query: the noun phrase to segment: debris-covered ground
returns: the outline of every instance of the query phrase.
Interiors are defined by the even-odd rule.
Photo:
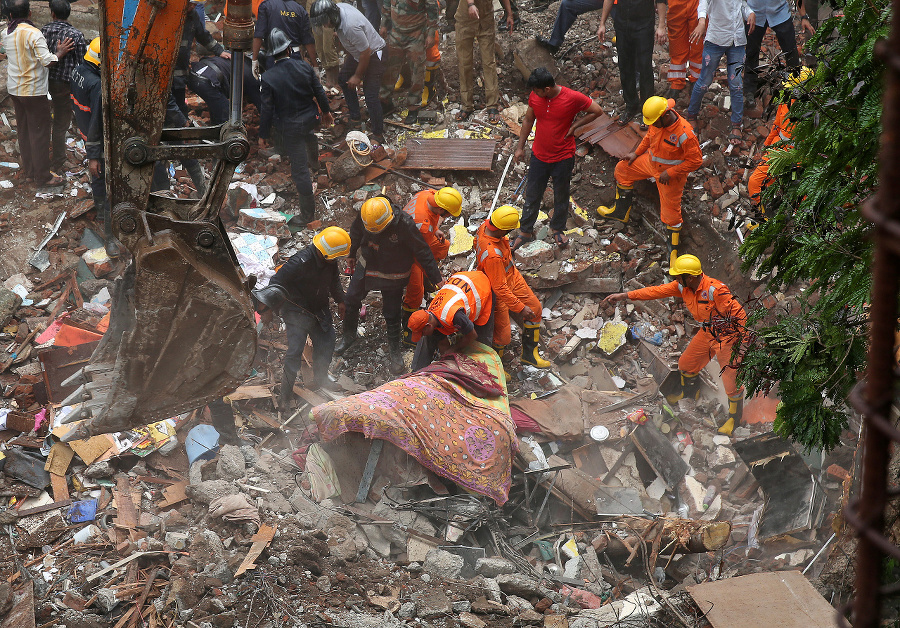
[[[660,392],[697,325],[684,308],[665,301],[602,306],[604,295],[668,281],[655,185],[639,186],[634,218],[626,227],[600,221],[594,209],[614,198],[613,158],[602,145],[582,146],[573,183],[570,247],[558,251],[539,222],[538,241],[520,249],[516,261],[543,303],[542,352],[554,365],[543,372],[518,364],[516,332],[508,366],[510,403],[534,421],[530,431],[520,430],[509,499],[504,505],[462,490],[389,443],[364,481],[371,442],[354,433],[320,445],[307,410],[337,395],[296,387],[301,402],[297,412],[279,415],[273,403],[286,342],[283,330],[268,327],[261,332],[255,374],[230,397],[244,444],[216,447],[208,412],[199,410],[137,430],[65,445],[58,441],[64,399],[74,390],[61,382],[86,362],[105,329],[113,283],[126,263],[106,258],[90,195],[82,143],[72,136],[64,188],[34,192],[17,185],[15,127],[11,106],[4,104],[0,143],[0,388],[1,522],[0,627],[238,626],[386,626],[409,624],[448,626],[726,626],[710,615],[711,585],[737,576],[801,569],[829,603],[844,601],[849,589],[849,548],[838,513],[854,476],[855,433],[844,434],[841,447],[826,456],[798,451],[771,433],[777,395],[747,400],[743,424],[731,437],[716,433],[727,412],[715,360],[703,374],[702,398],[666,405]],[[593,96],[613,118],[622,105],[614,49],[592,39],[600,16],[592,12],[576,22],[556,60],[533,43],[534,34],[550,32],[558,3],[542,11],[523,6],[521,30],[499,36],[504,123],[491,127],[481,115],[460,124],[453,33],[444,33],[444,87],[418,127],[404,128],[398,112],[387,127],[387,146],[370,154],[375,162],[400,169],[415,138],[463,138],[496,141],[492,171],[403,168],[405,178],[372,166],[337,180],[334,170],[348,167],[342,126],[322,132],[321,168],[317,177],[317,224],[348,226],[364,199],[383,192],[398,208],[425,186],[455,185],[465,198],[444,274],[467,268],[473,260],[471,237],[496,201],[520,205],[525,164],[508,165],[527,97],[521,69],[554,64],[560,81]],[[762,107],[747,113],[743,147],[727,149],[727,88],[721,75],[701,113],[699,131],[705,165],[690,176],[685,192],[684,251],[700,255],[707,273],[727,283],[745,307],[791,305],[791,294],[766,295],[756,279],[739,273],[737,213],[747,211],[746,181],[767,130]],[[275,267],[310,241],[313,230],[290,231],[285,222],[298,205],[286,161],[254,151],[233,180],[222,214],[244,269],[266,280]],[[330,366],[346,396],[371,389],[390,379],[378,293],[367,299],[359,343]],[[175,165],[172,191],[180,196],[196,195],[189,176]],[[244,116],[253,146],[259,114],[247,105]],[[202,100],[189,98],[194,121],[209,121]],[[657,46],[653,66],[663,72],[668,53]],[[731,596],[756,597],[756,581]],[[345,111],[339,91],[331,92],[332,110]],[[763,55],[777,51],[770,33]]]

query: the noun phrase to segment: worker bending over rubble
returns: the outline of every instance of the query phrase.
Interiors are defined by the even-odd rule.
[[[683,222],[681,201],[688,174],[702,166],[703,158],[699,143],[691,125],[674,110],[675,100],[654,96],[647,99],[643,106],[643,119],[646,124],[652,125],[639,146],[616,165],[615,172],[617,187],[615,204],[612,208],[601,206],[596,209],[602,217],[628,223],[633,200],[633,187],[636,181],[655,177],[660,197],[661,219],[668,229],[669,266],[678,257],[679,237]]]
[[[740,423],[743,405],[743,387],[737,387],[736,372],[740,356],[733,356],[735,345],[741,342],[747,317],[743,308],[725,284],[704,274],[699,259],[693,255],[681,255],[672,262],[669,272],[676,280],[660,286],[651,286],[627,292],[611,294],[602,303],[612,303],[627,300],[653,300],[668,297],[680,297],[694,318],[703,326],[692,339],[679,360],[681,383],[679,391],[667,396],[667,401],[672,404],[685,397],[699,398],[700,381],[699,374],[715,355],[722,368],[721,378],[729,401],[728,419],[719,429],[720,433],[730,435],[736,425]]]
[[[784,81],[784,87],[788,95],[786,102],[782,102],[778,105],[774,122],[768,135],[765,140],[760,162],[750,176],[747,187],[750,199],[763,220],[767,219],[765,210],[761,203],[761,193],[763,186],[769,184],[768,171],[768,147],[778,142],[785,142],[778,148],[785,150],[792,148],[792,130],[793,124],[788,117],[789,107],[800,94],[790,94],[804,82],[814,74],[812,69],[805,67],[795,76],[791,76]]]
[[[324,388],[335,390],[336,384],[327,372],[334,352],[336,337],[329,305],[329,296],[337,303],[339,316],[345,318],[345,299],[339,278],[338,259],[348,255],[351,247],[351,236],[343,229],[331,225],[315,235],[312,243],[293,255],[276,273],[267,286],[252,292],[257,309],[265,322],[269,322],[273,311],[279,311],[287,331],[288,349],[285,355],[281,385],[278,400],[280,409],[286,410],[292,406],[294,384],[301,367],[303,352],[309,337],[313,348],[313,383],[306,386],[313,390]]]
[[[480,227],[476,236],[476,259],[477,269],[486,275],[496,296],[493,346],[502,359],[506,345],[511,341],[510,311],[518,315],[516,320],[522,325],[522,362],[541,368],[548,368],[551,364],[539,355],[538,350],[542,308],[539,301],[513,262],[508,236],[511,231],[520,227],[519,213],[515,207],[505,205],[495,209]]]
[[[403,211],[412,217],[437,262],[446,258],[450,247],[450,241],[440,229],[442,219],[450,216],[459,217],[461,213],[462,197],[459,191],[451,187],[445,187],[438,190],[424,190],[414,195]],[[402,315],[404,344],[414,346],[415,342],[410,340],[410,335],[407,323],[411,314],[421,306],[424,295],[424,277],[422,267],[414,261],[410,274],[403,303]]]
[[[442,278],[435,258],[412,217],[404,212],[393,212],[390,202],[385,197],[374,197],[364,202],[350,229],[351,244],[349,254],[348,267],[352,275],[346,295],[346,314],[344,318],[343,336],[334,353],[341,355],[356,342],[360,308],[363,299],[369,291],[377,290],[382,293],[383,315],[386,323],[391,373],[397,376],[405,370],[400,349],[402,324],[401,309],[404,288],[408,282],[414,262],[419,262],[428,285],[437,286],[442,283]]]
[[[462,351],[476,339],[483,344],[490,346],[493,335],[493,301],[490,280],[482,271],[455,273],[437,293],[426,309],[414,311],[409,320],[412,343],[418,343],[412,367],[413,372],[430,364],[435,352],[445,353]]]

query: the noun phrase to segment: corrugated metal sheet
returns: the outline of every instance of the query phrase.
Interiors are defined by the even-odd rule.
[[[474,171],[492,171],[493,160],[497,145],[497,141],[491,140],[461,139],[450,138],[442,139],[427,139],[411,138],[406,141],[407,157],[401,169],[465,170]]]
[[[576,135],[578,139],[595,145],[599,144],[606,152],[614,157],[623,158],[630,152],[634,150],[643,138],[644,132],[639,132],[637,124],[633,122],[623,127],[618,125],[618,121],[603,113],[591,123],[579,128]]]

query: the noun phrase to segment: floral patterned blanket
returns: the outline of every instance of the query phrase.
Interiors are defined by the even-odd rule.
[[[456,354],[436,362],[441,368],[416,372],[404,378],[388,382],[375,389],[317,406],[311,411],[324,440],[329,441],[348,431],[360,432],[368,438],[388,440],[414,457],[425,467],[469,490],[492,498],[499,506],[507,501],[511,482],[511,467],[518,445],[508,403],[503,365],[495,351],[475,341],[463,354]],[[454,381],[473,377],[481,379],[487,388],[499,387],[503,392],[498,396],[479,397]],[[462,377],[450,379],[440,373],[456,369]]]

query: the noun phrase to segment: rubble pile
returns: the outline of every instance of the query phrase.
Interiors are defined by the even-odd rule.
[[[850,487],[857,434],[845,433],[842,446],[826,456],[797,451],[772,433],[776,395],[748,400],[745,421],[730,437],[716,432],[727,403],[714,362],[704,373],[700,398],[665,402],[677,358],[699,326],[683,309],[659,300],[604,306],[605,295],[669,281],[655,185],[638,185],[634,217],[627,227],[599,220],[594,208],[613,200],[615,158],[600,146],[581,145],[573,184],[569,247],[561,251],[549,240],[546,213],[539,215],[535,241],[518,249],[515,261],[542,302],[549,371],[508,361],[510,403],[518,428],[512,487],[504,504],[467,492],[388,443],[380,455],[357,433],[319,444],[309,409],[335,398],[367,391],[391,379],[377,292],[365,304],[358,344],[330,365],[343,394],[294,387],[303,403],[293,414],[279,416],[273,401],[287,343],[283,328],[262,328],[255,374],[228,397],[242,441],[227,445],[203,409],[116,434],[63,444],[75,388],[62,383],[88,360],[107,327],[112,294],[127,261],[108,258],[93,212],[81,140],[70,139],[65,187],[31,196],[15,186],[15,121],[5,105],[0,143],[0,261],[4,279],[0,294],[0,498],[0,552],[11,559],[0,564],[0,624],[2,628],[164,626],[359,626],[430,625],[563,627],[703,625],[704,606],[695,587],[738,576],[776,570],[821,571],[838,522],[831,520]],[[544,11],[523,12],[521,31],[499,37],[504,122],[491,126],[481,113],[468,123],[456,123],[454,33],[444,33],[444,87],[415,128],[402,125],[403,111],[389,118],[386,146],[372,148],[370,165],[354,168],[342,125],[320,132],[316,221],[303,229],[289,223],[298,203],[286,159],[254,151],[233,177],[221,215],[243,270],[264,282],[323,225],[348,227],[365,199],[383,193],[399,209],[419,190],[453,184],[463,195],[462,218],[450,227],[451,253],[441,266],[444,277],[472,266],[472,237],[495,203],[520,204],[525,163],[504,168],[513,152],[527,96],[523,71],[545,63],[572,87],[589,94],[611,115],[622,106],[614,48],[591,39],[600,16],[592,12],[576,22],[557,60],[533,44],[533,34],[551,29],[558,2]],[[699,136],[706,159],[685,187],[685,251],[703,254],[705,270],[727,282],[742,302],[790,303],[785,295],[765,295],[756,278],[740,276],[737,252],[751,162],[766,134],[761,108],[749,112],[743,147],[728,147],[727,90],[721,77],[700,115]],[[494,168],[488,172],[406,166],[408,143],[417,139],[494,141]],[[188,174],[175,163],[169,171],[176,197],[197,196]],[[209,121],[202,100],[188,98],[194,121]],[[251,105],[243,112],[252,141],[259,115]],[[329,92],[334,113],[344,111],[340,93]],[[653,65],[661,72],[668,53],[657,50]],[[823,577],[822,593],[842,586]]]

